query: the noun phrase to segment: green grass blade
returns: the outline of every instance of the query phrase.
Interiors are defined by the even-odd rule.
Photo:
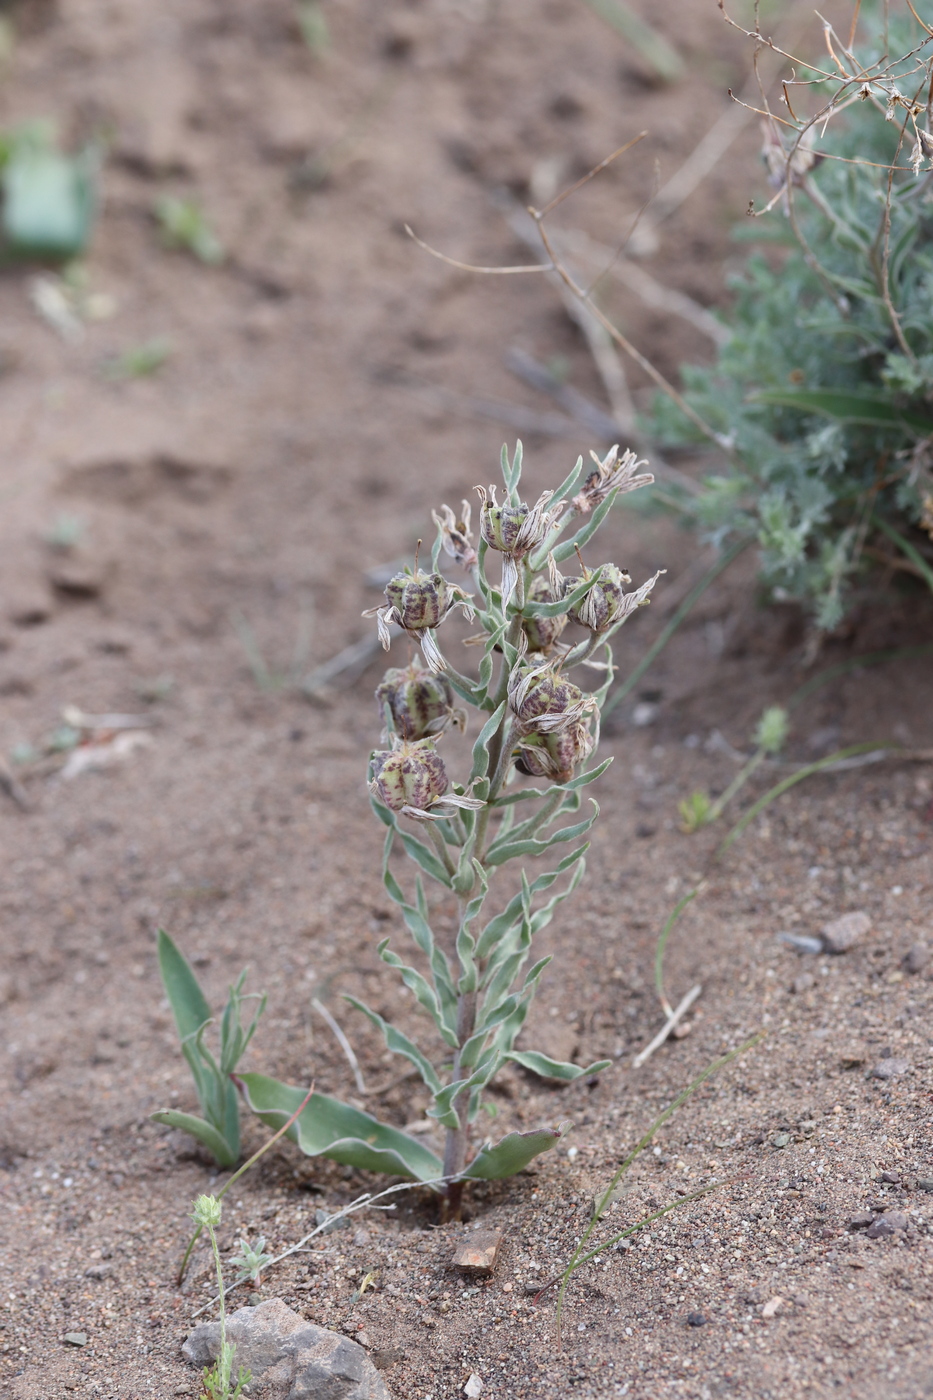
[[[874,516],[874,522],[897,546],[905,556],[919,570],[928,586],[933,592],[933,569],[912,543],[903,536],[892,526],[880,516]]]
[[[647,65],[665,82],[673,82],[683,75],[683,63],[679,55],[662,35],[644,21],[622,0],[585,0],[589,7],[617,32],[636,50]]]
[[[724,839],[716,853],[715,859],[720,859],[744,831],[750,822],[773,801],[801,781],[849,757],[897,746],[869,742],[855,745],[839,750],[822,759],[801,768],[772,787],[736,822]]]
[[[682,898],[676,905],[666,923],[658,941],[655,960],[655,980],[656,990],[662,1005],[666,1005],[666,1000],[663,982],[663,964],[667,941],[675,923],[687,905],[693,901],[699,892],[696,887]]]

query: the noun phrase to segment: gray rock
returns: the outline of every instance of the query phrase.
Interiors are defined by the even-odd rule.
[[[908,973],[915,974],[920,972],[929,963],[931,956],[931,950],[929,946],[918,941],[909,950],[904,960],[904,966]]]
[[[877,1218],[869,1227],[866,1233],[868,1238],[886,1238],[906,1229],[908,1225],[908,1217],[903,1211],[889,1210]]]
[[[846,952],[871,930],[871,918],[863,911],[853,911],[843,915],[827,924],[821,930],[824,951],[837,955]]]
[[[791,988],[792,992],[796,994],[801,994],[812,988],[815,983],[815,978],[811,973],[807,972],[796,977],[793,982]]]
[[[910,1069],[910,1064],[907,1060],[896,1057],[890,1056],[878,1061],[872,1072],[872,1077],[887,1080],[893,1079],[907,1073]]]
[[[874,1214],[869,1210],[861,1210],[852,1215],[849,1220],[849,1227],[854,1230],[864,1228],[870,1226],[874,1220]]]
[[[274,1298],[253,1307],[242,1307],[227,1318],[227,1337],[236,1343],[235,1367],[244,1366],[252,1372],[250,1394],[260,1400],[392,1400],[387,1387],[363,1348],[349,1338],[312,1324],[287,1307],[281,1299]],[[181,1348],[186,1360],[200,1368],[215,1361],[220,1346],[220,1327],[217,1321],[197,1326]]]
[[[933,1192],[933,1178],[919,1178],[917,1182],[917,1189],[926,1192]]]

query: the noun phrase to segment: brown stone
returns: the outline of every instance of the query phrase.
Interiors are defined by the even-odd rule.
[[[453,1257],[453,1266],[463,1273],[476,1277],[487,1277],[491,1275],[497,1264],[504,1234],[499,1230],[474,1230],[465,1236],[458,1244]]]
[[[821,931],[824,949],[827,953],[838,954],[846,952],[865,936],[871,930],[871,920],[865,911],[853,911],[843,915],[824,926]]]

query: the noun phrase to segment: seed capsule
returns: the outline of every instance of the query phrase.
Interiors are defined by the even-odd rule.
[[[447,792],[448,778],[443,761],[435,749],[433,738],[413,742],[405,741],[392,750],[374,752],[371,761],[371,790],[391,811],[402,812],[409,808],[424,813]]]
[[[577,768],[593,750],[594,742],[585,725],[579,721],[561,732],[542,734],[532,733],[524,737],[515,748],[516,767],[518,771],[528,776],[545,778],[551,781],[561,783],[569,781]]]
[[[608,564],[593,573],[593,585],[568,613],[572,619],[592,631],[601,632],[607,629],[625,609],[625,585],[632,583],[630,576],[615,565]],[[565,595],[570,593],[584,581],[581,577],[569,577],[564,580],[563,586]]]
[[[510,707],[524,730],[545,733],[566,729],[593,708],[595,702],[549,664],[528,669],[517,664],[509,679],[508,696]]]
[[[548,653],[558,640],[566,625],[567,615],[560,615],[553,617],[529,616],[523,619],[523,629],[531,652]],[[546,579],[538,576],[534,581],[528,591],[528,601],[547,602],[555,602],[557,598]]]
[[[375,694],[381,712],[388,708],[393,731],[402,739],[412,741],[442,732],[450,723],[462,722],[462,712],[454,710],[454,694],[445,676],[421,668],[413,663],[404,669],[394,668],[387,671]]]

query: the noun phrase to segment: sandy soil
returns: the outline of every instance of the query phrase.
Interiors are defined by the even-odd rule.
[[[494,194],[541,199],[645,127],[652,136],[562,210],[562,223],[612,245],[653,187],[677,169],[744,79],[744,56],[710,4],[641,6],[685,57],[683,82],[663,89],[587,6],[542,0],[326,5],[331,47],[315,58],[286,2],[66,0],[21,8],[17,50],[0,89],[1,124],[53,113],[70,140],[107,135],[103,210],[87,264],[90,290],[110,296],[116,312],[66,343],[32,309],[30,267],[0,277],[0,754],[45,743],[69,704],[91,713],[146,710],[152,740],[109,768],[65,780],[55,759],[24,777],[27,807],[0,791],[3,1106],[0,1145],[4,1262],[0,1387],[17,1400],[198,1394],[178,1347],[211,1286],[207,1253],[198,1251],[183,1291],[174,1286],[192,1198],[222,1181],[147,1114],[195,1102],[157,977],[154,932],[162,924],[194,960],[215,1002],[245,963],[270,1000],[248,1066],[355,1099],[351,1070],[310,1000],[321,998],[344,1025],[376,1094],[365,1106],[401,1126],[424,1115],[419,1090],[397,1082],[374,1032],[340,1000],[349,991],[407,1026],[411,1009],[374,950],[380,935],[404,936],[379,880],[380,834],[366,803],[364,761],[380,727],[371,697],[380,665],[311,705],[287,679],[305,625],[311,638],[301,674],[365,634],[366,568],[407,555],[436,505],[492,478],[506,426],[483,415],[490,399],[520,415],[532,490],[549,485],[597,441],[567,419],[555,437],[554,406],[502,369],[510,345],[562,364],[573,386],[606,403],[588,348],[544,278],[479,279],[432,261],[404,237],[404,222],[458,258],[485,265],[527,260]],[[868,598],[808,671],[799,616],[758,606],[752,557],[744,555],[708,594],[610,725],[589,880],[541,940],[553,954],[524,1042],[567,1058],[616,1062],[600,1080],[557,1091],[515,1070],[496,1091],[497,1129],[573,1118],[568,1144],[513,1180],[474,1190],[464,1223],[439,1227],[432,1203],[412,1192],[391,1215],[367,1213],[265,1278],[261,1290],[367,1345],[397,1398],[447,1400],[476,1372],[490,1400],[563,1396],[912,1399],[931,1393],[933,1164],[931,969],[911,947],[933,944],[933,785],[928,764],[891,761],[814,780],[782,799],[714,866],[717,831],[688,838],[678,828],[677,801],[699,785],[722,791],[736,770],[716,734],[741,750],[759,714],[824,666],[933,639],[933,606],[912,588]],[[795,710],[789,757],[803,761],[860,740],[933,745],[933,657],[928,652],[845,673]],[[715,1056],[761,1027],[769,1036],[688,1103],[632,1171],[610,1221],[625,1223],[715,1178],[729,1183],[575,1276],[558,1345],[552,1295],[528,1291],[567,1261],[597,1190],[662,1107]],[[736,253],[727,231],[760,187],[752,127],[665,226],[647,268],[665,284],[715,306]],[[224,1247],[242,1230],[284,1247],[374,1182],[284,1146],[244,1179],[224,1217]],[[668,568],[656,606],[626,630],[620,660],[632,668],[703,566],[697,544],[665,516],[618,512],[605,547],[637,576]],[[709,881],[672,938],[666,967],[671,997],[703,983],[690,1032],[634,1071],[630,1062],[662,1020],[651,981],[656,936],[675,900],[705,871]],[[710,348],[701,331],[618,288],[611,298],[620,321],[667,373]],[[230,253],[218,269],[162,247],[151,208],[164,191],[197,197]],[[469,1286],[449,1268],[454,1241],[476,1223],[505,1229],[504,1258],[492,1282]],[[868,913],[872,931],[840,957],[800,956],[777,934],[810,934],[849,909]],[[107,377],[112,357],[157,336],[173,346],[160,373],[132,381]],[[857,1211],[902,1210],[908,1227],[876,1240],[849,1224]],[[253,638],[282,685],[259,687],[242,636]],[[58,551],[44,538],[67,515],[83,522],[78,544]]]

